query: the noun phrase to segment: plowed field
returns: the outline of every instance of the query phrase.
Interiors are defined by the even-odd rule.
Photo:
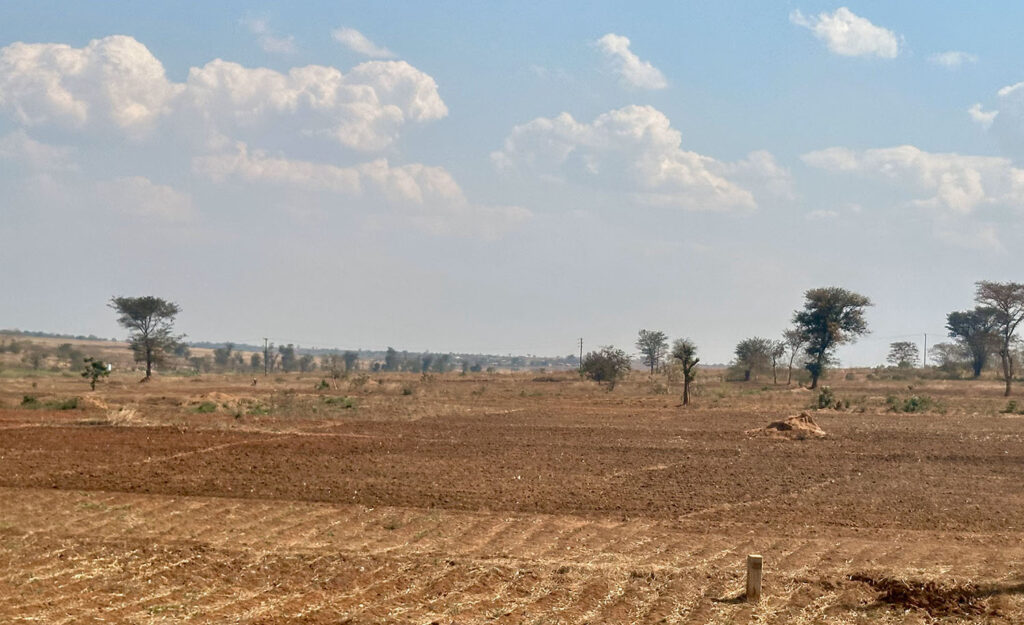
[[[758,384],[707,383],[693,407],[681,408],[676,395],[653,395],[644,375],[610,393],[572,378],[455,374],[429,379],[378,376],[315,391],[316,377],[273,376],[252,387],[244,377],[162,378],[145,385],[117,379],[91,394],[68,378],[4,380],[0,391],[0,623],[831,623],[1024,622],[1024,418],[1005,413],[997,384],[924,381],[912,390],[935,401],[925,413],[890,413],[885,396],[909,394],[904,384],[853,382],[836,384],[837,395],[851,399],[850,410],[811,413],[828,435],[820,439],[753,436],[748,431],[809,407],[812,393]],[[757,605],[743,602],[744,558],[750,552],[765,558],[764,598]],[[81,396],[76,409],[54,410],[54,401]],[[21,404],[31,394],[42,410]]]

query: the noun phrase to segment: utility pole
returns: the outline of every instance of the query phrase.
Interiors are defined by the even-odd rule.
[[[582,378],[583,373],[582,369],[583,349],[583,339],[582,336],[579,340],[579,350],[580,354],[579,359],[579,374]]]
[[[267,363],[269,353],[268,342],[268,338],[264,336],[264,375],[267,376],[268,374],[268,361]]]
[[[927,339],[927,333],[924,333],[924,339],[923,362],[923,368],[927,368],[927,344],[928,346]]]

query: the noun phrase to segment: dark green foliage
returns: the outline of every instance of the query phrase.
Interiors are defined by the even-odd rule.
[[[172,330],[175,317],[180,311],[178,305],[153,296],[112,298],[109,306],[118,313],[118,323],[130,331],[129,341],[137,362],[146,362],[146,381],[151,377],[153,365],[163,361],[167,353],[172,351],[183,337],[173,335]]]
[[[195,412],[203,414],[214,413],[217,409],[217,404],[213,402],[209,401],[204,401],[195,408]]]
[[[685,406],[689,404],[689,392],[690,386],[696,377],[696,367],[700,360],[696,355],[697,351],[696,345],[690,339],[678,339],[673,344],[671,354],[672,359],[682,368],[684,385],[683,398],[682,404]]]
[[[85,366],[83,371],[81,372],[81,376],[89,380],[91,389],[94,390],[99,379],[109,376],[110,372],[107,364],[91,357],[84,359]]]
[[[939,407],[936,401],[927,396],[918,396],[916,395],[903,399],[890,395],[886,400],[889,411],[901,413],[916,413],[937,410]]]
[[[650,373],[653,374],[655,369],[660,363],[668,348],[668,339],[665,333],[661,331],[653,331],[640,329],[636,346],[642,357],[642,362],[650,368]]]
[[[609,390],[613,389],[618,380],[628,374],[631,368],[630,359],[624,351],[610,346],[604,346],[597,351],[588,353],[583,359],[582,368],[583,374],[594,381],[608,384]]]
[[[988,361],[990,355],[998,350],[999,344],[995,312],[991,308],[977,307],[973,310],[948,313],[946,327],[949,337],[954,339],[970,354],[971,366],[974,378],[978,378]]]
[[[795,326],[805,341],[804,351],[807,357],[806,367],[812,378],[811,389],[817,388],[818,380],[828,365],[833,362],[835,347],[850,342],[868,332],[867,323],[864,317],[864,309],[872,304],[868,297],[837,287],[825,287],[808,290],[805,294],[804,308],[795,312],[793,320]]]

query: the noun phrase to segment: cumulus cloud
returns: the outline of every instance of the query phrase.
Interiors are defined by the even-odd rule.
[[[74,160],[75,149],[67,146],[56,146],[43,143],[31,138],[22,128],[0,138],[0,159],[19,162],[27,166],[34,171],[65,171],[74,170],[78,168]]]
[[[599,39],[596,43],[608,60],[613,69],[620,77],[625,84],[634,87],[653,90],[662,89],[667,86],[667,82],[660,70],[653,66],[650,62],[641,60],[637,55],[630,50],[630,40],[624,36],[608,33]]]
[[[665,114],[650,106],[628,106],[600,115],[591,123],[578,122],[567,112],[552,118],[539,118],[515,128],[505,140],[503,148],[492,154],[492,160],[501,170],[533,173],[546,178],[592,185],[600,184],[627,194],[644,203],[670,206],[691,210],[725,210],[756,207],[753,189],[789,192],[789,175],[768,152],[756,152],[738,163],[725,163],[681,148],[681,133],[673,128]],[[740,186],[740,178],[750,181],[750,187]]]
[[[184,87],[168,82],[163,66],[143,44],[128,36],[111,36],[92,41],[83,48],[73,48],[64,44],[30,44],[17,42],[0,49],[0,109],[25,126],[53,124],[68,128],[81,129],[90,126],[111,126],[131,134],[143,134],[169,111],[172,100]]]
[[[842,147],[834,147],[806,154],[801,157],[809,165],[830,171],[852,173],[888,180],[916,191],[920,197],[912,203],[918,206],[938,209],[943,213],[962,216],[970,214],[980,207],[988,205],[1004,205],[1019,209],[1024,208],[1024,170],[1014,167],[1009,159],[997,157],[964,155],[953,153],[931,153],[909,145],[858,151]]]
[[[379,150],[391,144],[405,123],[435,120],[446,116],[448,111],[438,92],[434,79],[404,61],[373,61],[360,64],[346,74],[332,67],[314,65],[292,69],[286,74],[265,68],[247,68],[239,64],[217,59],[189,72],[186,89],[182,95],[184,106],[218,131],[234,136],[245,131],[269,126],[302,134],[328,136],[347,147],[359,150]]]
[[[972,64],[978,61],[977,55],[961,51],[947,51],[933,54],[928,57],[929,62],[950,69],[957,69],[966,64]]]
[[[275,34],[270,27],[267,18],[249,18],[242,21],[256,37],[260,46],[266,53],[291,54],[296,51],[294,37],[290,35],[282,36]]]
[[[900,40],[892,31],[874,24],[868,20],[855,14],[846,7],[841,7],[832,13],[823,12],[816,16],[808,17],[798,10],[794,10],[790,15],[790,21],[795,24],[810,29],[818,39],[824,41],[831,52],[844,56],[873,56],[883,58],[895,58],[900,52]]]
[[[979,103],[975,103],[967,111],[972,120],[978,123],[985,128],[989,128],[993,123],[999,111],[984,111],[982,105]]]
[[[251,151],[243,144],[238,144],[234,152],[193,158],[193,171],[216,182],[235,180],[251,184],[266,184],[306,190],[315,190],[385,202],[400,209],[401,216],[434,233],[470,233],[494,236],[530,218],[530,212],[520,207],[486,206],[470,203],[450,173],[443,168],[416,164],[393,166],[385,158],[349,167],[291,159],[270,155],[262,151]]]
[[[251,68],[219,59],[190,69],[186,83],[168,82],[163,66],[142,44],[130,37],[114,36],[92,41],[82,49],[60,44],[13,44],[0,49],[0,110],[25,127],[53,125],[76,130],[113,128],[133,136],[142,136],[173,115],[183,115],[185,129],[203,128],[211,142],[269,127],[302,136],[327,136],[347,147],[359,150],[381,150],[394,142],[404,124],[440,119],[448,112],[433,78],[404,61],[373,61],[360,64],[346,74],[333,67],[312,65],[294,68],[285,73],[265,68]]]
[[[338,42],[347,48],[357,53],[371,58],[382,59],[394,58],[396,55],[386,47],[378,46],[359,31],[355,29],[346,27],[340,27],[331,31],[332,37]]]

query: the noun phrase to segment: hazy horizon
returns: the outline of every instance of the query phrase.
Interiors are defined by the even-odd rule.
[[[704,362],[727,363],[741,338],[779,337],[810,287],[841,286],[870,297],[869,335],[837,352],[844,367],[882,364],[891,341],[943,342],[946,313],[971,308],[976,280],[1019,281],[1024,201],[1024,81],[1017,30],[1024,6],[1009,2],[981,5],[805,2],[710,4],[520,3],[291,3],[288,8],[231,1],[202,6],[33,2],[0,8],[0,214],[0,327],[122,338],[108,302],[112,296],[156,295],[181,305],[176,327],[194,341],[285,342],[311,347],[558,356],[609,344],[631,351],[641,327],[695,340]]]

